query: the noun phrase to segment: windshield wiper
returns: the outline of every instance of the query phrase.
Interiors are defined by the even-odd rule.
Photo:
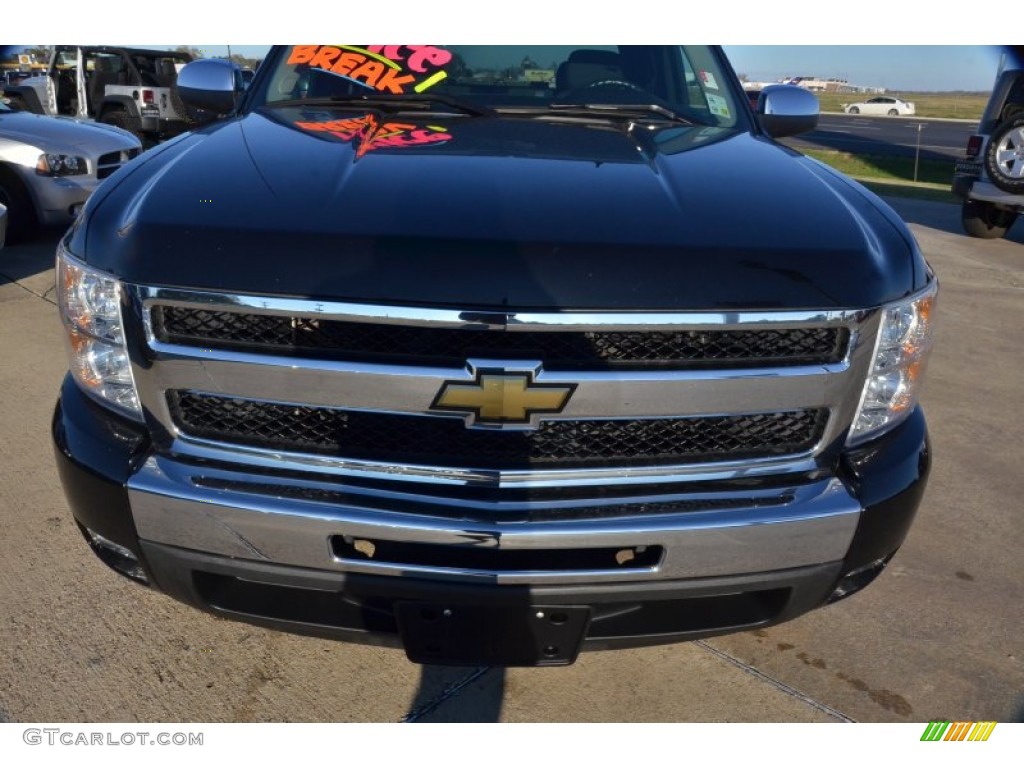
[[[694,121],[685,117],[669,108],[658,104],[651,104],[575,103],[562,104],[554,103],[548,106],[548,111],[567,114],[578,114],[586,116],[603,114],[612,117],[648,117],[656,115],[672,122],[688,125],[696,125]]]
[[[329,105],[364,106],[368,108],[392,111],[430,111],[436,105],[441,105],[470,116],[487,117],[496,115],[495,111],[488,107],[459,99],[445,94],[353,94],[349,95],[337,95],[325,98],[293,99],[268,103],[264,106]]]

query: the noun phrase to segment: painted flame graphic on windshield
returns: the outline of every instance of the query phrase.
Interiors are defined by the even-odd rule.
[[[300,45],[292,48],[287,61],[289,65],[307,65],[351,80],[382,93],[402,94],[411,91],[421,93],[445,79],[448,73],[443,69],[453,58],[451,52],[435,46],[421,45],[376,45],[364,46],[342,45]]]

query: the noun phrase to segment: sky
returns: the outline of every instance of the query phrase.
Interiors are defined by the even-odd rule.
[[[737,73],[745,73],[750,80],[772,82],[787,76],[817,76],[823,78],[839,77],[855,85],[884,87],[889,90],[922,91],[952,90],[987,91],[993,87],[1001,50],[999,46],[726,46],[726,52]]]
[[[586,0],[518,0],[514,4],[469,0],[390,0],[349,5],[333,0],[303,0],[300,13],[285,12],[289,5],[270,2],[271,12],[237,14],[230,4],[218,5],[205,0],[176,0],[155,24],[111,24],[108,19],[137,19],[139,5],[133,0],[105,0],[103,16],[88,12],[55,29],[49,42],[80,42],[162,47],[186,44],[224,56],[229,41],[233,52],[258,59],[272,42],[317,42],[309,37],[335,38],[327,32],[344,28],[352,40],[434,40],[444,43],[633,43],[723,43],[735,69],[756,81],[775,81],[787,76],[839,77],[857,85],[878,86],[897,91],[946,90],[989,91],[995,80],[1002,40],[979,38],[981,25],[966,33],[962,5],[902,4],[888,0],[861,0],[845,6],[782,5],[746,0],[699,4],[665,0],[648,5],[643,13],[626,13]],[[17,4],[1,13],[4,42],[16,42],[23,28],[25,44],[37,40],[43,29],[31,4]],[[1013,36],[1014,24],[1009,24],[1004,35]],[[995,25],[984,25],[990,36]]]

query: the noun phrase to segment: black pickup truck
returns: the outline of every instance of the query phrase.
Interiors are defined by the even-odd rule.
[[[778,623],[851,594],[876,578],[904,540],[924,489],[931,456],[918,394],[932,335],[936,280],[903,221],[865,188],[773,140],[814,126],[818,110],[814,95],[791,85],[767,87],[753,110],[721,50],[702,46],[324,46],[275,47],[247,90],[227,62],[195,61],[178,78],[185,103],[219,119],[147,152],[105,182],[59,246],[58,287],[71,364],[52,423],[58,465],[73,514],[97,556],[122,574],[217,615],[331,638],[401,645],[415,662],[544,665],[572,663],[579,651],[685,640]]]

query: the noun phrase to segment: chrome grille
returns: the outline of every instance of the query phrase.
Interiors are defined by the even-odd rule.
[[[568,468],[595,466],[648,466],[790,455],[810,451],[820,439],[827,419],[826,409],[811,409],[786,412],[662,419],[602,420],[559,420],[542,422],[537,430],[519,431],[467,429],[462,419],[388,414],[262,402],[190,392],[168,392],[169,409],[176,426],[187,435],[217,441],[290,452],[311,453],[384,462],[493,469]]]
[[[139,152],[138,148],[129,150],[112,152],[100,156],[97,165],[97,178],[101,180],[108,177],[118,170],[121,166],[137,156]]]
[[[158,425],[156,451],[205,465],[233,466],[257,476],[276,471],[349,487],[360,484],[387,509],[401,509],[389,493],[458,505],[470,491],[500,505],[543,498],[563,488],[576,506],[604,505],[616,497],[624,514],[650,512],[651,495],[670,484],[715,481],[802,477],[831,466],[855,412],[870,362],[880,315],[877,309],[691,312],[514,311],[379,305],[267,296],[232,295],[188,289],[127,286],[139,323],[128,326],[145,351],[132,368],[143,406]],[[433,405],[444,385],[477,383],[481,371],[527,372],[536,385],[573,386],[573,394],[559,414],[539,414],[527,424],[497,428],[467,427],[462,415],[440,414]]]
[[[509,331],[503,328],[438,328],[331,320],[321,318],[210,310],[196,307],[155,306],[151,314],[154,337],[164,343],[208,349],[227,349],[266,354],[358,361],[382,361],[415,365],[463,365],[468,358],[498,358],[505,360],[542,360],[547,370],[599,369],[605,367],[648,368],[746,368],[836,363],[844,358],[850,338],[846,327],[810,327],[664,331],[650,330]]]

